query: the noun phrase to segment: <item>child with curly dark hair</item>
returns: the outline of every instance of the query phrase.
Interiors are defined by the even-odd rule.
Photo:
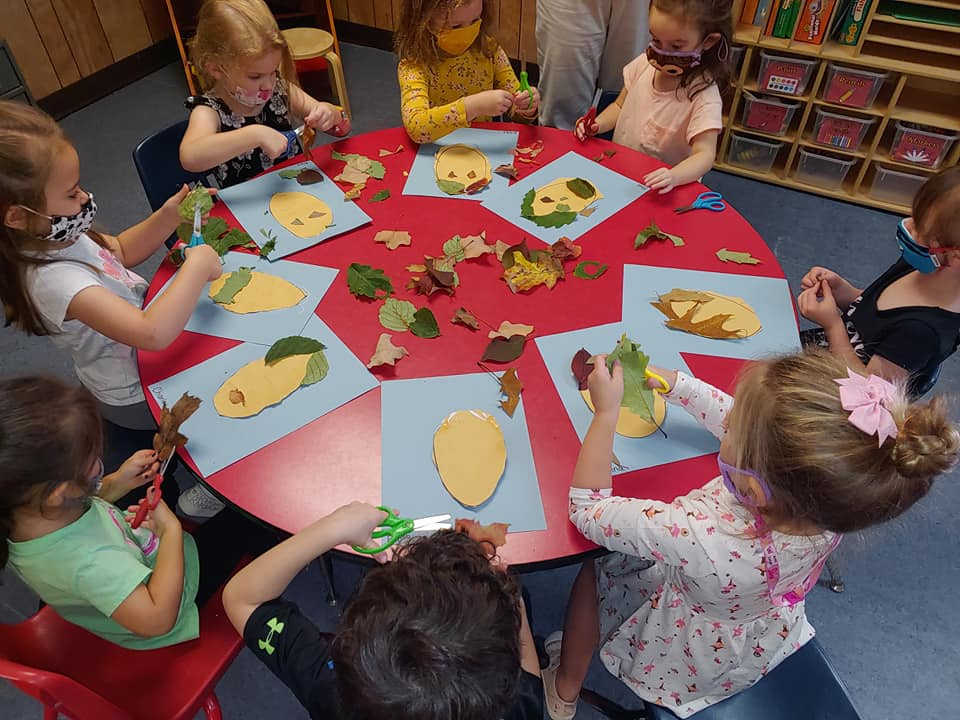
[[[371,545],[371,532],[385,519],[385,512],[356,501],[321,519],[243,568],[227,585],[222,596],[228,616],[253,653],[288,687],[314,718],[380,720],[539,720],[544,712],[539,666],[519,587],[513,576],[492,564],[482,545],[463,534],[446,530],[402,544],[392,561],[369,572],[349,605],[335,634],[322,633],[294,604],[279,597],[296,574],[318,556],[337,545]]]

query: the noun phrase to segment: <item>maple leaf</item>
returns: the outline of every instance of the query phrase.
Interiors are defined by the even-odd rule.
[[[724,313],[714,315],[695,323],[693,319],[702,305],[716,299],[713,295],[697,291],[674,289],[669,293],[660,295],[658,301],[650,304],[667,317],[666,326],[671,328],[714,339],[725,339],[742,337],[743,333],[738,330],[731,331],[723,328],[724,323],[732,318],[732,315]],[[693,303],[681,318],[672,306],[674,302],[689,302]]]
[[[501,394],[506,395],[506,399],[501,401],[501,407],[509,417],[513,417],[515,411],[518,405],[523,386],[516,374],[516,369],[511,367],[506,370],[500,377]]]
[[[517,292],[529,290],[540,284],[546,285],[548,289],[553,289],[558,279],[562,278],[564,273],[561,264],[553,258],[541,255],[536,262],[529,261],[518,251],[513,251],[513,264],[505,270],[503,276],[512,291]]]
[[[579,390],[583,391],[588,389],[588,378],[593,369],[592,356],[586,349],[582,348],[573,356],[571,363],[571,370],[574,376],[577,381]]]
[[[584,279],[591,280],[599,278],[606,272],[608,268],[607,264],[603,264],[597,261],[583,261],[575,267],[573,274],[577,277]]]
[[[474,330],[478,330],[480,326],[478,320],[468,311],[464,308],[460,307],[451,319],[451,323],[458,324],[462,324]]]
[[[495,168],[493,172],[502,176],[514,179],[518,179],[518,172],[514,164],[501,164]]]
[[[396,362],[409,354],[405,347],[395,346],[392,342],[392,336],[387,333],[382,333],[379,337],[374,353],[367,365],[367,369],[386,364],[394,366]]]
[[[248,285],[252,279],[252,267],[240,267],[238,270],[228,274],[227,278],[219,291],[211,298],[215,303],[222,304],[231,304],[235,302],[236,295]]]
[[[384,157],[393,155],[401,152],[404,150],[404,146],[400,143],[396,148],[392,150],[386,149],[379,149],[379,157]]]
[[[158,429],[153,438],[153,449],[157,454],[160,461],[164,461],[178,447],[182,447],[188,439],[179,432],[180,427],[197,409],[201,403],[200,399],[185,392],[174,404],[172,408],[168,408],[165,402],[162,406]]]
[[[523,324],[515,324],[508,321],[503,321],[500,325],[499,329],[495,331],[493,330],[489,331],[488,338],[492,339],[500,337],[508,339],[516,335],[521,335],[525,337],[534,332],[534,326]]]
[[[177,206],[178,213],[183,221],[191,224],[191,230],[195,214],[195,208],[199,205],[201,215],[207,215],[211,210],[213,206],[213,199],[205,186],[199,184],[191,190]]]
[[[517,359],[522,353],[525,346],[526,338],[524,335],[515,335],[509,338],[496,337],[489,343],[482,356],[481,361],[485,361],[501,363],[511,362]]]
[[[354,185],[348,190],[344,194],[344,201],[354,200],[358,199],[363,189],[365,189],[365,182],[361,182]]]
[[[391,193],[389,189],[384,189],[379,191],[369,198],[369,202],[380,202],[390,198],[391,197]]]
[[[411,243],[411,237],[409,233],[405,231],[395,230],[383,230],[376,233],[374,241],[378,243],[384,243],[389,250],[394,250],[401,246],[409,246]]]
[[[368,175],[350,166],[346,166],[334,179],[335,181],[350,184],[357,184],[364,183],[368,180]]]
[[[755,265],[760,263],[760,260],[752,256],[749,252],[729,251],[724,247],[716,252],[716,257],[723,262],[731,261],[740,264],[748,264]]]
[[[374,268],[370,266],[352,262],[347,271],[347,280],[349,291],[356,297],[367,297],[373,299],[381,299],[390,295],[394,292],[392,281],[385,275],[383,270]]]
[[[563,261],[569,259],[575,259],[582,254],[582,247],[577,245],[567,237],[562,237],[551,245],[551,254],[556,260]]]
[[[488,557],[495,557],[497,548],[505,545],[507,532],[510,525],[505,523],[494,523],[482,526],[478,521],[471,519],[456,519],[454,525],[455,532],[467,534],[472,540],[488,546],[487,553]]]
[[[301,185],[309,185],[324,181],[324,175],[316,170],[307,168],[299,172],[296,177],[297,183]]]

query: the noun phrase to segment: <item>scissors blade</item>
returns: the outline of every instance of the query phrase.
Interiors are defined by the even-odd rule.
[[[451,514],[439,515],[421,518],[414,521],[414,531],[429,529],[434,529],[447,528],[451,527]]]
[[[202,231],[202,217],[201,208],[199,202],[195,207],[191,239],[189,245],[191,247],[199,246],[203,242]]]
[[[158,475],[162,477],[165,473],[168,468],[170,463],[172,459],[175,454],[175,450],[171,449],[171,451],[167,458],[163,460],[160,467],[158,471]]]

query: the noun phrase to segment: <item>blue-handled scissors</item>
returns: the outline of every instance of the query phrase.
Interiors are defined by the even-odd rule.
[[[372,538],[386,540],[383,544],[373,548],[368,548],[354,545],[353,548],[356,552],[364,554],[376,554],[384,551],[395,544],[400,539],[414,532],[448,529],[452,527],[450,514],[439,515],[416,519],[400,518],[389,508],[382,506],[378,506],[379,510],[388,513],[386,517],[371,534]]]
[[[717,192],[711,191],[700,193],[692,204],[684,207],[676,208],[674,213],[684,213],[692,210],[703,209],[718,212],[725,210],[727,207],[722,195]]]
[[[204,241],[202,234],[202,214],[199,201],[195,206],[192,234],[188,247],[196,247],[202,245]]]

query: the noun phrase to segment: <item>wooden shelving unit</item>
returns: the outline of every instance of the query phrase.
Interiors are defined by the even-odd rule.
[[[909,213],[909,205],[871,196],[872,184],[878,168],[926,177],[936,171],[889,157],[898,120],[960,133],[960,27],[905,20],[881,13],[878,3],[874,3],[857,46],[847,46],[828,40],[822,46],[762,35],[760,27],[739,23],[744,0],[734,0],[735,44],[745,48],[724,113],[725,129],[721,137],[716,168],[748,177],[900,213]],[[829,64],[888,74],[871,108],[854,108],[824,100]],[[818,61],[803,95],[788,95],[758,88],[762,50],[778,55]],[[773,135],[743,126],[744,90],[756,95],[788,98],[801,104],[784,135]],[[819,146],[812,138],[818,110],[876,120],[869,128],[858,150]],[[801,149],[855,161],[840,187],[832,189],[799,181],[796,175]],[[767,142],[776,141],[783,143],[771,169],[765,172],[732,163],[728,155],[734,133]],[[910,4],[960,10],[960,0],[909,0]],[[960,163],[960,140],[954,143],[940,168]]]

